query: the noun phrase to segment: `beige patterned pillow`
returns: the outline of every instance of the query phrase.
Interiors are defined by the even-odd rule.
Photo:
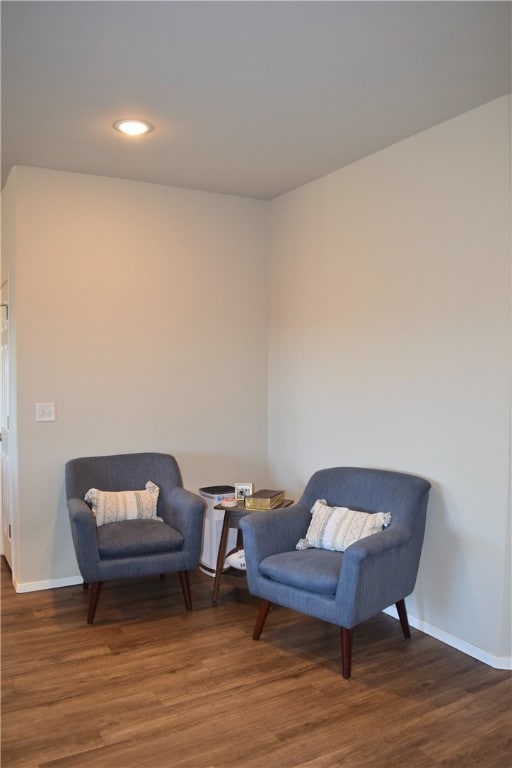
[[[329,507],[324,499],[316,501],[311,510],[312,519],[305,538],[299,540],[296,546],[297,549],[320,548],[338,551],[343,551],[356,541],[378,532],[389,525],[391,521],[391,513],[369,513],[353,510],[346,507]]]
[[[159,492],[159,487],[149,480],[145,486],[145,490],[113,492],[102,491],[94,488],[88,490],[85,496],[85,501],[91,504],[92,510],[95,516],[97,526],[126,520],[143,519],[159,519],[156,515]]]

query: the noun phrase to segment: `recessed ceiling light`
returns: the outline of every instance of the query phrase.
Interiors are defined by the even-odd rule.
[[[130,136],[138,136],[147,133],[153,129],[153,127],[149,122],[141,120],[128,118],[130,119],[120,119],[114,123],[114,128],[123,133]]]

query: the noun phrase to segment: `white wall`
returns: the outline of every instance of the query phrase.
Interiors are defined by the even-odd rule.
[[[506,97],[429,130],[279,198],[272,203],[270,228],[269,461],[272,482],[296,495],[314,470],[326,466],[361,465],[408,471],[427,477],[433,484],[422,563],[416,591],[408,603],[416,624],[496,664],[510,655],[510,139],[509,101]]]
[[[17,478],[19,494],[15,523],[18,552],[14,576],[19,589],[47,586],[77,575],[64,496],[64,463],[75,456],[151,450],[172,452],[178,459],[186,486],[194,490],[205,485],[249,480],[262,485],[266,478],[267,283],[265,202],[92,176],[18,167],[4,192],[4,202],[16,210],[16,246],[10,269],[11,325],[18,381],[14,419],[18,450]],[[54,423],[35,423],[35,403],[56,401],[57,419]]]

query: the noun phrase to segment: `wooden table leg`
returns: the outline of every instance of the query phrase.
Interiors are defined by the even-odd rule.
[[[220,580],[225,561],[229,531],[230,513],[228,508],[224,512],[224,516],[218,552],[214,582],[212,602],[213,606],[216,606],[220,587]]]

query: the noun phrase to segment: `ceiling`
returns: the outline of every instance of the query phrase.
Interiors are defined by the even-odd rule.
[[[423,130],[510,92],[510,2],[353,2],[312,0],[256,2],[117,0],[100,2],[2,1],[2,180],[16,164],[103,175],[264,199],[270,199]],[[150,120],[155,129],[144,138],[129,139],[112,130],[115,119],[135,116]]]

